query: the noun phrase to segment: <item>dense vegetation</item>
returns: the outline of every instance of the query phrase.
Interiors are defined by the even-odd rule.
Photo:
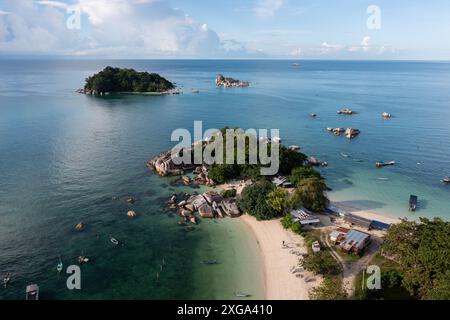
[[[335,277],[331,278],[329,277],[324,279],[324,280],[320,286],[311,289],[310,298],[313,300],[346,300],[348,297],[346,292],[342,285],[342,279]]]
[[[387,234],[382,248],[383,254],[390,257],[399,263],[399,269],[401,273],[396,279],[397,282],[401,277],[401,283],[408,291],[412,295],[420,299],[450,299],[450,223],[437,218],[433,220],[421,218],[419,222],[405,220],[398,224],[392,225]]]
[[[277,216],[277,214],[269,205],[266,200],[268,194],[272,192],[274,188],[273,184],[268,181],[262,178],[250,186],[245,188],[242,192],[241,197],[238,203],[240,210],[254,216],[259,220],[268,220],[273,218]]]
[[[220,184],[235,178],[244,179],[251,179],[257,182],[252,185],[244,188],[238,203],[241,210],[261,220],[265,220],[283,216],[292,210],[302,207],[316,211],[324,210],[329,202],[324,193],[327,188],[320,174],[310,166],[306,164],[307,156],[297,151],[291,150],[280,144],[279,149],[279,168],[278,173],[289,177],[296,187],[291,194],[285,189],[276,187],[268,180],[272,177],[261,176],[261,169],[263,165],[258,161],[254,164],[250,164],[250,146],[249,139],[240,128],[233,128],[234,164],[225,164],[226,158],[227,135],[226,131],[231,128],[225,127],[220,130],[223,146],[223,164],[213,164],[209,169],[207,177]],[[246,164],[237,164],[238,154],[238,139],[245,140],[243,153]],[[209,145],[219,141],[216,135],[212,135]],[[217,149],[209,148],[214,151],[211,155],[216,156]],[[270,146],[267,151],[270,152]]]
[[[155,73],[139,72],[132,69],[127,69],[115,68],[108,66],[103,70],[96,74],[86,79],[85,90],[91,90],[99,93],[128,92],[163,92],[174,88],[174,84],[173,84],[164,78]]]
[[[240,128],[235,128],[234,145],[234,164],[225,164],[226,144],[226,131],[230,127],[225,127],[220,130],[223,138],[224,158],[223,164],[216,164],[212,165],[208,172],[208,177],[219,183],[223,183],[234,178],[257,179],[260,175],[260,170],[263,166],[259,161],[255,164],[250,164],[249,150],[250,150],[248,139],[244,140],[246,141],[244,145],[245,164],[237,164],[237,159],[238,155],[237,144],[238,137],[244,133]],[[307,158],[305,154],[295,151],[290,150],[281,144],[279,147],[279,161],[280,165],[279,170],[280,174],[290,175],[293,169],[303,166]],[[214,143],[214,136],[211,142]],[[268,147],[268,151],[270,152],[270,147]]]

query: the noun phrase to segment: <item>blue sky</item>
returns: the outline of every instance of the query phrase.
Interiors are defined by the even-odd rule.
[[[0,55],[54,55],[88,57],[146,58],[244,58],[329,59],[403,59],[446,60],[450,59],[450,0],[423,1],[415,0],[286,0],[213,1],[209,0],[72,0],[48,1],[26,0],[0,0]]]

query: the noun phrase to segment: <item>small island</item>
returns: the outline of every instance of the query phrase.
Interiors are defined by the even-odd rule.
[[[147,94],[165,94],[176,93],[174,84],[166,79],[155,73],[142,72],[138,72],[133,69],[117,68],[108,66],[101,71],[87,78],[84,88],[77,90],[77,92],[90,95],[107,95],[113,93],[124,93]]]
[[[225,77],[221,74],[218,74],[215,81],[217,87],[223,87],[227,88],[232,87],[249,87],[250,85],[250,83],[246,81],[242,81],[237,79],[234,79],[229,77]]]

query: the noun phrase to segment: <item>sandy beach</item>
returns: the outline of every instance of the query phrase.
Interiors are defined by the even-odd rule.
[[[264,263],[265,281],[265,298],[271,300],[309,300],[309,289],[320,284],[321,278],[308,272],[302,272],[304,276],[316,279],[308,283],[302,278],[296,276],[291,270],[297,267],[299,258],[294,252],[307,253],[303,238],[283,228],[279,220],[263,221],[257,221],[254,217],[247,215],[239,217],[249,228],[253,233],[260,248]],[[283,248],[282,242],[285,241],[287,248]]]

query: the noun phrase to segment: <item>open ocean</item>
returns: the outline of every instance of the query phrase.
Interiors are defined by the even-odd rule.
[[[240,221],[229,219],[201,222],[197,227],[178,226],[179,218],[164,206],[173,191],[199,191],[182,185],[174,178],[159,178],[144,166],[150,158],[174,145],[169,138],[175,128],[193,129],[194,120],[202,120],[204,129],[239,126],[243,128],[279,128],[284,145],[301,145],[302,151],[329,163],[329,167],[321,170],[333,190],[329,196],[334,200],[385,215],[413,218],[438,216],[448,220],[450,213],[450,186],[439,181],[450,173],[450,62],[402,62],[300,61],[301,68],[294,68],[291,61],[243,60],[131,60],[109,61],[40,60],[36,61],[0,60],[0,275],[12,272],[12,284],[5,289],[0,287],[0,299],[24,299],[26,284],[39,283],[42,299],[232,299],[234,291],[249,292],[256,298],[263,298],[263,272],[255,241]],[[74,93],[84,85],[84,79],[108,65],[159,73],[183,89],[183,95],[157,96],[122,95],[99,98]],[[68,291],[65,284],[66,274],[57,275],[56,266],[60,258],[65,266],[76,263],[76,257],[82,253],[91,258],[90,264],[82,266],[82,291]],[[214,83],[217,73],[252,82],[249,88],[217,89]],[[351,141],[327,133],[326,127],[355,127],[361,130],[360,136]],[[419,210],[415,213],[408,212],[409,194],[419,195]],[[376,169],[374,162],[396,160],[397,166]],[[72,228],[81,220],[89,225],[84,233],[76,233]],[[344,106],[358,113],[350,117],[335,114]],[[127,195],[137,197],[137,203],[131,206],[120,200]],[[138,219],[129,220],[125,214],[130,208],[138,212]],[[394,118],[383,121],[380,114],[385,111],[393,114]],[[116,247],[110,243],[110,234],[124,244]],[[204,265],[200,261],[218,259],[219,265]],[[308,117],[311,112],[318,113],[318,118]],[[191,93],[192,88],[199,89],[199,94]]]

